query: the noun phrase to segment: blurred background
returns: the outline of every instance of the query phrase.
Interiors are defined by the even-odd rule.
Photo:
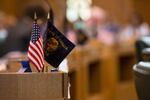
[[[132,69],[133,65],[137,63],[139,59],[137,55],[135,46],[135,42],[143,37],[146,37],[150,35],[150,31],[149,27],[150,21],[150,14],[148,11],[150,8],[150,0],[48,0],[53,10],[54,14],[54,23],[57,28],[71,41],[77,46],[70,54],[67,58],[68,63],[70,80],[71,86],[71,100],[137,100],[137,96],[134,81],[133,73]],[[20,58],[24,57],[28,48],[30,38],[30,34],[32,26],[34,12],[37,11],[38,21],[42,29],[43,34],[45,29],[47,18],[46,19],[49,9],[48,3],[43,0],[1,0],[0,3],[0,68],[1,72],[16,72],[19,68],[16,64],[14,58]]]

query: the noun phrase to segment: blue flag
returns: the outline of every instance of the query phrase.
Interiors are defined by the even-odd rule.
[[[57,29],[52,23],[50,20],[48,20],[47,27],[46,31],[44,35],[44,57],[47,62],[52,66],[56,68],[59,66],[59,65],[63,60],[72,50],[75,46],[72,42],[71,42],[59,31]]]

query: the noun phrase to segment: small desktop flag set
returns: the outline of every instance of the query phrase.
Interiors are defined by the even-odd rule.
[[[47,27],[43,37],[42,38],[42,33],[41,33],[39,25],[37,23],[37,17],[35,12],[34,19],[33,26],[32,26],[31,39],[29,44],[27,56],[29,61],[27,62],[28,61],[21,62],[23,66],[22,70],[20,69],[21,71],[23,70],[25,72],[31,72],[31,70],[29,64],[30,63],[31,63],[35,66],[39,73],[44,71],[44,61],[45,61],[53,67],[57,69],[59,65],[72,50],[75,46],[72,42],[67,39],[53,24],[53,13],[51,8],[50,12],[51,14],[50,16],[48,12],[48,16]]]

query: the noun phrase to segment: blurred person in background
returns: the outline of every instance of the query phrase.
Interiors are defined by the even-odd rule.
[[[85,45],[87,42],[89,40],[87,35],[86,34],[84,30],[79,29],[78,31],[77,29],[77,44],[80,45]]]
[[[104,17],[105,19],[106,14],[104,10],[96,6],[92,6],[94,7],[91,7],[91,16],[85,23],[85,29],[87,34],[89,38],[96,38],[97,36],[97,28],[103,25]]]
[[[86,25],[85,24],[86,28],[86,32],[87,32],[89,37],[92,38],[94,38],[98,40],[105,45],[113,45],[115,43],[115,39],[116,35],[119,31],[119,27],[115,24],[114,23],[112,20],[112,18],[109,18],[108,13],[107,15],[106,11],[101,8],[94,6],[91,9],[91,18],[85,23]]]
[[[7,69],[7,60],[5,58],[1,58],[9,51],[8,48],[9,47],[8,40],[9,34],[7,29],[9,28],[7,27],[13,27],[15,24],[16,20],[14,16],[3,13],[5,12],[0,12],[0,23],[1,21],[0,26],[0,71],[3,71]]]
[[[5,25],[6,21],[5,16],[6,18],[6,14],[2,12],[0,12],[0,57],[5,53],[7,52],[6,45],[7,45],[6,42],[7,44],[8,32]]]
[[[88,37],[84,29],[84,22],[80,19],[76,21],[77,22],[71,23],[67,22],[67,27],[65,28],[67,28],[65,32],[66,37],[72,42],[77,45],[82,45],[86,44],[87,40],[88,42]]]
[[[0,13],[0,48],[0,71],[5,70],[6,70],[8,66],[7,66],[9,62],[9,58],[12,59],[17,60],[19,58],[24,58],[25,56],[24,51],[25,53],[28,49],[29,42],[31,37],[31,31],[34,18],[34,13],[36,12],[38,18],[38,23],[42,28],[41,32],[44,33],[45,28],[45,24],[46,16],[47,15],[45,10],[42,6],[36,5],[31,5],[27,7],[23,13],[23,15],[17,18],[16,17],[11,15],[7,15],[3,13]]]
[[[97,32],[98,31],[97,39],[103,43],[104,44],[110,46],[114,45],[117,41],[116,40],[118,39],[116,39],[120,29],[119,27],[120,26],[116,24],[110,16],[108,16],[108,13],[107,15],[103,21],[103,25],[99,27],[98,28]]]
[[[144,36],[146,36],[150,35],[150,31],[149,26],[143,19],[143,18],[139,13],[135,12],[133,14],[132,12],[130,19],[129,17],[129,21],[128,25],[125,26],[122,30],[120,36],[120,40],[123,41],[130,41],[134,42],[138,39]]]
[[[11,26],[12,25],[7,26],[8,35],[7,40],[5,47],[6,49],[5,48],[5,53],[4,53],[0,56],[4,56],[4,55],[8,56],[8,57],[13,55],[15,57],[16,57],[15,55],[20,55],[20,52],[26,52],[28,49],[29,41],[30,41],[32,25],[34,18],[34,13],[36,12],[38,18],[39,18],[38,22],[42,28],[42,30],[44,26],[45,28],[46,12],[42,6],[36,5],[31,5],[27,7],[24,12],[22,16],[17,19],[19,20],[17,20],[15,25]],[[14,52],[13,54],[11,53]],[[43,30],[42,31],[43,33]]]
[[[85,23],[82,19],[81,21],[81,18],[77,20],[74,24],[74,28],[76,31],[77,44],[80,45],[85,45],[89,39],[89,38],[85,30]]]
[[[66,37],[72,42],[72,43],[77,44],[77,35],[72,23],[70,23],[66,20],[65,24],[66,23],[65,29],[65,33],[64,31]]]

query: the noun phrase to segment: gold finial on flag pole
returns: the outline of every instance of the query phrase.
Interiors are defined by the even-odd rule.
[[[48,11],[47,19],[50,19],[50,13]]]
[[[37,15],[35,11],[34,16],[34,20],[37,20]]]

